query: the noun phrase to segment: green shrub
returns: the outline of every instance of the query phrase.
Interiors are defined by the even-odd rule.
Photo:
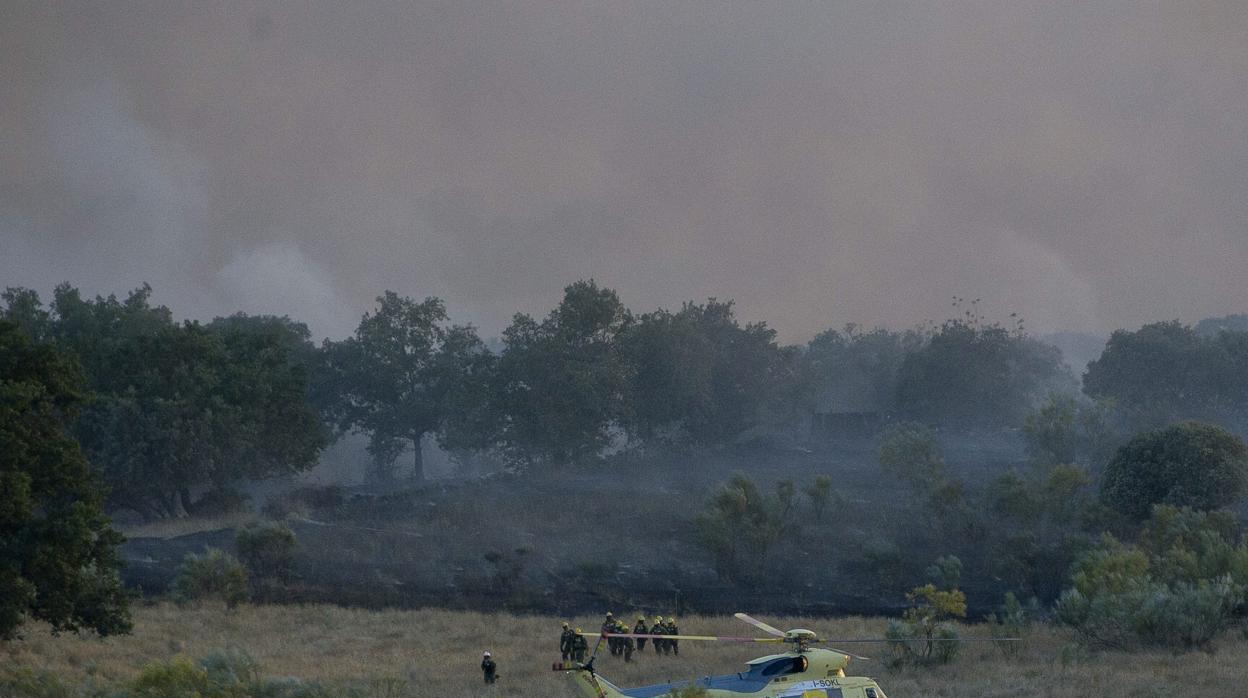
[[[260,682],[260,665],[243,649],[226,649],[213,652],[200,660],[200,666],[207,672],[207,683],[212,691],[227,692],[242,686],[252,686]]]
[[[1073,629],[1081,642],[1087,645],[1127,650],[1148,646],[1189,649],[1204,646],[1230,626],[1233,611],[1243,594],[1226,578],[1197,585],[1181,584],[1173,587],[1146,579],[1134,582],[1121,592],[1088,596],[1076,589],[1065,591],[1057,604],[1057,619]]]
[[[907,664],[948,663],[956,657],[960,645],[958,632],[951,620],[965,617],[967,608],[965,594],[959,590],[940,590],[931,584],[913,589],[906,597],[914,605],[905,611],[901,620],[891,620],[886,633],[894,664]]]
[[[1137,435],[1118,450],[1106,469],[1101,488],[1101,498],[1110,507],[1137,520],[1142,520],[1149,516],[1154,505],[1165,504],[1203,510],[1216,509],[1236,503],[1248,487],[1248,448],[1241,439],[1225,429],[1215,425],[1187,422]]]
[[[1158,505],[1141,534],[1139,545],[1124,544],[1106,533],[1098,545],[1081,557],[1072,570],[1073,587],[1063,593],[1056,607],[1058,619],[1074,630],[1078,639],[1087,645],[1127,649],[1144,646],[1187,648],[1203,646],[1227,629],[1243,599],[1248,573],[1248,546],[1232,543],[1236,535],[1234,522],[1224,515]]]
[[[130,686],[135,698],[207,698],[209,692],[208,671],[195,665],[190,659],[184,656],[178,656],[166,662],[148,664]]]
[[[0,677],[0,695],[18,698],[75,698],[79,693],[66,684],[57,676],[49,672],[36,672],[27,668],[22,668],[14,671],[10,674]]]
[[[209,549],[203,555],[187,554],[174,582],[174,599],[183,604],[217,597],[232,609],[249,598],[248,578],[246,571],[236,558],[216,549]]]
[[[990,619],[996,637],[1005,638],[1017,638],[1018,641],[1003,640],[995,643],[1007,657],[1016,657],[1021,652],[1022,640],[1028,632],[1031,621],[1030,615],[1012,592],[1006,592],[1002,606],[997,613],[992,615]],[[1032,603],[1036,604],[1036,599],[1032,598]]]
[[[955,556],[949,555],[938,558],[926,571],[927,580],[941,589],[948,590],[955,589],[959,586],[963,569],[961,560]]]
[[[236,535],[235,545],[239,558],[254,580],[271,581],[285,583],[289,581],[294,561],[294,552],[297,541],[296,536],[290,528],[281,524],[269,523],[265,524],[254,524],[238,531]]]

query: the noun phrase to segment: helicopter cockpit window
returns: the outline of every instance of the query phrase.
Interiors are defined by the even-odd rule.
[[[809,666],[807,658],[803,656],[794,658],[789,662],[784,662],[778,661],[768,666],[763,670],[762,675],[768,677],[804,672]]]
[[[878,698],[877,694],[874,688],[870,687],[865,688],[866,698]]]

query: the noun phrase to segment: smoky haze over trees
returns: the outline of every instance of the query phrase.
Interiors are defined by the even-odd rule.
[[[1240,314],[1248,301],[1245,173],[1248,143],[1237,126],[1248,109],[1247,7],[1236,0],[1212,0],[1194,5],[1069,3],[740,3],[581,8],[575,13],[556,2],[518,2],[499,12],[473,2],[403,5],[361,0],[350,13],[336,3],[219,8],[173,4],[144,7],[62,0],[8,6],[0,26],[0,280],[51,294],[51,283],[68,278],[91,296],[148,279],[163,303],[199,320],[232,313],[291,315],[308,324],[317,340],[349,336],[381,290],[446,299],[452,318],[497,337],[518,311],[542,318],[572,279],[594,277],[639,311],[713,297],[735,299],[742,318],[764,318],[787,344],[852,319],[900,328],[944,318],[949,296],[970,293],[1026,316],[1034,333],[1065,329],[1102,333],[1158,320]]]
[[[251,593],[270,600],[318,598],[373,605],[424,603],[533,609],[572,604],[656,604],[672,595],[719,611],[740,603],[866,611],[892,608],[926,580],[945,585],[955,567],[975,608],[991,608],[1005,591],[1043,605],[1063,597],[1070,571],[1098,553],[1103,530],[1128,546],[1166,505],[1183,517],[1240,507],[1248,486],[1243,443],[1248,392],[1234,390],[1248,377],[1248,333],[1219,324],[1215,333],[1168,321],[1115,332],[1079,384],[1056,348],[1030,336],[1016,317],[1003,326],[956,297],[948,321],[899,331],[855,326],[821,332],[805,346],[783,345],[766,322],[741,322],[732,301],[685,302],[676,310],[631,311],[613,290],[583,279],[540,319],[519,312],[492,352],[471,325],[457,324],[440,298],[419,301],[385,290],[349,338],[314,345],[306,326],[291,317],[232,315],[203,322],[179,321],[142,286],[124,297],[87,297],[63,283],[46,306],[33,290],[5,290],[0,316],[24,342],[80,361],[90,395],[66,421],[112,513],[153,520],[254,509],[281,521],[282,575],[258,572],[250,587],[230,545],[256,568],[252,533],[210,543],[140,541],[133,581],[151,589],[183,589],[195,575],[230,569],[232,604]],[[249,501],[257,482],[312,470],[335,438],[354,431],[368,439],[367,488],[282,485],[265,501]],[[782,598],[774,595],[773,571],[814,564],[827,572]],[[1094,586],[1066,606],[1071,623],[1102,623]],[[450,456],[450,472],[428,483],[421,454],[437,446]],[[1202,597],[1224,603],[1248,593],[1247,579]],[[182,572],[161,568],[162,548],[176,553]],[[1237,528],[1223,536],[1227,545],[1239,545]]]

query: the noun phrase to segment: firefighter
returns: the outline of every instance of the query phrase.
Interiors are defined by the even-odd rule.
[[[487,684],[492,684],[496,682],[497,678],[497,665],[493,659],[489,651],[484,651],[481,666],[483,672],[484,682]]]
[[[616,622],[613,613],[608,611],[601,626],[601,632],[605,634],[616,633]],[[619,648],[618,639],[614,637],[609,637],[606,639],[609,651],[612,656],[618,656],[619,652]]]
[[[679,635],[679,631],[676,620],[675,618],[668,618],[666,625],[668,634],[673,635]],[[674,639],[668,641],[672,654],[678,656],[679,654],[678,640]]]
[[[641,635],[648,634],[650,633],[645,621],[645,616],[639,614],[635,625],[633,628],[632,633]],[[636,640],[637,652],[643,652],[646,644],[646,638],[637,638]]]
[[[584,662],[588,649],[587,639],[581,633],[583,632],[582,628],[577,627],[574,632],[575,636],[573,642],[572,649],[574,662]]]
[[[624,658],[625,662],[631,662],[634,649],[634,639],[631,637],[620,637],[621,651]],[[627,625],[623,622],[618,622],[618,631],[622,634],[627,635],[630,631]]]
[[[665,635],[665,629],[662,617],[656,615],[651,626],[650,634],[657,636]],[[659,637],[655,637],[652,642],[655,654],[659,655],[663,654],[665,644],[665,640]]]
[[[571,629],[568,622],[564,621],[561,627],[560,648],[561,660],[566,661],[572,657],[575,634]]]

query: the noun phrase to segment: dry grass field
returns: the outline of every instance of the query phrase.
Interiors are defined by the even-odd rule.
[[[259,661],[265,675],[298,677],[337,686],[365,686],[375,695],[421,698],[487,695],[557,698],[577,696],[567,678],[548,669],[557,656],[558,619],[426,610],[374,612],[330,606],[250,606],[231,612],[210,606],[184,610],[168,603],[135,608],[135,630],[131,636],[103,639],[51,634],[38,627],[28,627],[25,639],[0,647],[0,675],[21,668],[54,673],[66,681],[113,685],[132,679],[146,664],[180,655],[197,659],[219,649],[242,648]],[[1009,659],[989,643],[971,645],[953,664],[932,670],[892,669],[883,661],[855,661],[852,673],[874,676],[892,698],[992,696],[1095,696],[1099,698],[1182,695],[1243,697],[1248,668],[1248,643],[1237,634],[1225,636],[1210,652],[1085,655],[1070,649],[1066,635],[1050,627],[1034,628],[1018,657]],[[740,670],[743,662],[760,654],[759,646],[685,643],[679,658],[642,654],[629,666],[602,651],[597,668],[614,683],[627,686]],[[887,621],[879,619],[766,618],[778,627],[810,627],[832,637],[880,636]],[[680,618],[682,633],[741,634],[747,628],[729,617]],[[478,662],[483,649],[491,650],[500,663],[500,683],[488,689],[481,684]],[[882,646],[855,645],[852,650],[868,656],[885,652]],[[968,636],[985,636],[990,629],[980,625],[967,630]],[[582,627],[596,627],[598,618],[576,618]]]

